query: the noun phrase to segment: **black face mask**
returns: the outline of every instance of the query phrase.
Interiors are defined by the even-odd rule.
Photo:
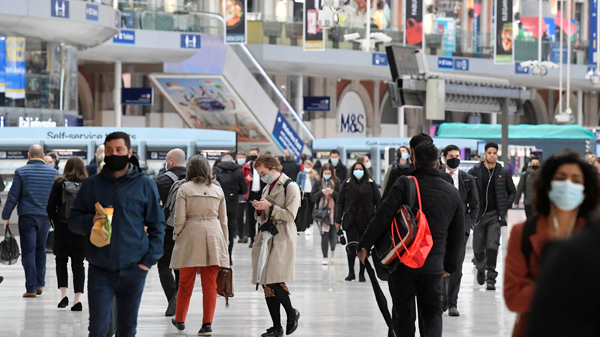
[[[458,167],[459,167],[460,163],[460,158],[454,158],[446,160],[446,163],[449,168],[454,169]]]
[[[258,156],[248,156],[248,161],[256,161],[258,157]]]
[[[537,165],[533,166],[531,166],[532,170],[535,171],[539,169],[539,166]]]
[[[105,166],[105,168],[112,172],[120,171],[126,168],[129,161],[129,157],[127,155],[121,156],[114,155],[110,156],[106,156],[104,160]]]

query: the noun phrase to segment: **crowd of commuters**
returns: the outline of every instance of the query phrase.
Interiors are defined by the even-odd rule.
[[[298,327],[301,312],[292,305],[289,282],[294,281],[298,231],[320,233],[323,265],[333,264],[337,244],[344,243],[349,267],[346,281],[356,280],[356,257],[359,261],[358,281],[365,282],[365,262],[377,241],[386,234],[402,205],[427,219],[431,237],[430,251],[418,269],[398,262],[388,270],[388,284],[393,304],[391,336],[415,336],[417,320],[421,336],[442,336],[442,313],[459,317],[458,298],[468,240],[473,230],[473,248],[478,284],[495,291],[502,227],[507,225],[508,208],[524,205],[527,221],[512,226],[508,242],[503,285],[507,308],[519,314],[512,336],[552,336],[573,335],[571,328],[577,324],[577,335],[597,335],[600,331],[591,321],[598,311],[584,294],[569,287],[576,282],[592,295],[597,292],[593,277],[587,276],[580,260],[600,260],[596,211],[600,202],[599,160],[588,153],[586,158],[568,149],[543,161],[532,153],[515,189],[511,172],[498,162],[498,144],[487,143],[482,159],[467,172],[461,169],[461,148],[451,144],[440,151],[430,136],[421,133],[396,151],[396,160],[387,168],[381,188],[374,179],[369,156],[359,156],[352,165],[345,166],[338,150],[332,150],[327,161],[297,157],[286,150],[280,159],[253,147],[249,152],[225,153],[213,167],[203,155],[188,156],[179,148],[166,154],[164,171],[154,181],[142,169],[126,133],[115,132],[107,136],[88,166],[77,156],[67,159],[62,175],[58,174],[60,160],[56,152],[45,155],[41,145],[30,146],[28,164],[16,170],[2,215],[5,229],[16,206],[27,299],[43,294],[46,272],[46,247],[51,227],[55,235],[50,247],[55,256],[57,284],[60,291],[59,309],[69,306],[68,266],[71,262],[73,294],[72,311],[83,311],[82,297],[86,278],[89,310],[89,336],[106,336],[115,332],[120,336],[136,336],[137,317],[148,271],[155,263],[166,299],[165,312],[178,332],[184,332],[197,273],[200,277],[203,297],[201,336],[212,336],[217,297],[217,279],[221,268],[231,268],[234,240],[249,244],[252,263],[252,283],[263,290],[272,325],[261,337],[277,337],[294,333]],[[111,232],[108,245],[98,246],[88,239],[96,224],[108,218],[98,207],[110,213]],[[285,327],[281,319],[280,307],[285,308]],[[584,305],[573,304],[572,297],[579,298]],[[83,261],[88,260],[87,279]]]

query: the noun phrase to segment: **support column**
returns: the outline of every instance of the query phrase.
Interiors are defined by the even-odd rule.
[[[121,95],[122,83],[122,64],[120,61],[116,61],[114,69],[114,89],[113,93],[114,101],[115,123],[115,127],[120,128],[122,119],[122,107],[121,103],[122,99]]]
[[[304,76],[300,75],[298,77],[296,89],[296,107],[295,109],[297,113],[300,117],[302,121],[302,123],[304,123],[304,119],[303,114],[304,116],[303,105],[303,77]],[[302,125],[298,125],[298,129],[297,131],[300,139],[304,139],[304,133]]]
[[[502,141],[501,139],[502,147],[502,159],[504,163],[504,167],[508,167],[508,162],[509,154],[508,150],[509,142],[509,117],[510,119],[509,112],[509,98],[503,98],[502,101]]]
[[[547,101],[548,111],[548,121],[550,121],[552,123],[554,120],[555,109],[554,102],[554,90],[548,90],[548,97]]]
[[[468,12],[468,0],[462,0],[461,19],[461,52],[471,52],[471,45],[470,40],[471,42],[470,33],[470,29]]]
[[[491,115],[491,119],[490,124],[497,124],[497,115],[496,113],[492,113]]]
[[[391,20],[390,27],[392,31],[396,31],[400,30],[400,22],[399,13],[398,9],[400,4],[400,0],[391,0],[390,4],[391,14]]]
[[[481,37],[480,42],[482,46],[487,47],[491,44],[489,42],[488,17],[490,13],[490,1],[492,0],[482,0],[482,11],[480,16],[481,24]]]
[[[578,125],[583,126],[584,122],[583,121],[583,94],[582,90],[578,90],[577,93],[577,121]]]

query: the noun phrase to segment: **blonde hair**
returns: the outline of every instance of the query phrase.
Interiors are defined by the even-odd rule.
[[[315,172],[314,168],[314,164],[309,160],[305,160],[304,162],[304,166],[311,166],[309,167],[313,168],[309,174],[308,172],[308,177],[312,180],[316,178],[317,177],[317,173]]]
[[[105,165],[104,159],[106,154],[102,153],[97,157],[98,172],[101,172],[103,168]]]

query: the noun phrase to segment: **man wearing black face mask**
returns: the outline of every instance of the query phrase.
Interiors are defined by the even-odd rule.
[[[89,326],[90,337],[106,337],[109,328],[112,299],[116,296],[118,313],[117,318],[117,336],[135,336],[138,312],[148,270],[154,265],[163,254],[163,239],[165,228],[164,214],[159,201],[159,194],[155,182],[141,170],[134,159],[129,136],[122,132],[113,132],[105,138],[105,165],[102,171],[84,181],[74,203],[69,220],[69,229],[77,234],[89,236],[96,221],[106,218],[96,213],[95,202],[105,208],[114,210],[111,221],[112,231],[109,244],[100,248],[89,243],[85,254],[89,264],[88,276]]]
[[[529,218],[533,215],[532,204],[532,198],[534,190],[533,185],[533,176],[535,172],[539,169],[540,165],[540,161],[538,157],[531,157],[529,161],[530,165],[525,172],[522,173],[520,179],[516,192],[515,203],[515,207],[518,208],[521,195],[524,195],[523,204],[525,209],[526,217]]]
[[[446,163],[446,168],[441,170],[452,177],[454,187],[458,190],[461,197],[461,204],[463,208],[464,220],[464,229],[465,235],[464,240],[464,244],[460,253],[459,266],[462,266],[466,252],[466,246],[470,233],[472,225],[476,222],[479,211],[479,198],[476,183],[474,177],[459,169],[461,150],[455,145],[449,145],[444,149],[442,153]],[[449,310],[449,316],[460,316],[457,306],[458,295],[462,276],[462,267],[459,267],[456,271],[443,279],[442,305],[443,311]]]

